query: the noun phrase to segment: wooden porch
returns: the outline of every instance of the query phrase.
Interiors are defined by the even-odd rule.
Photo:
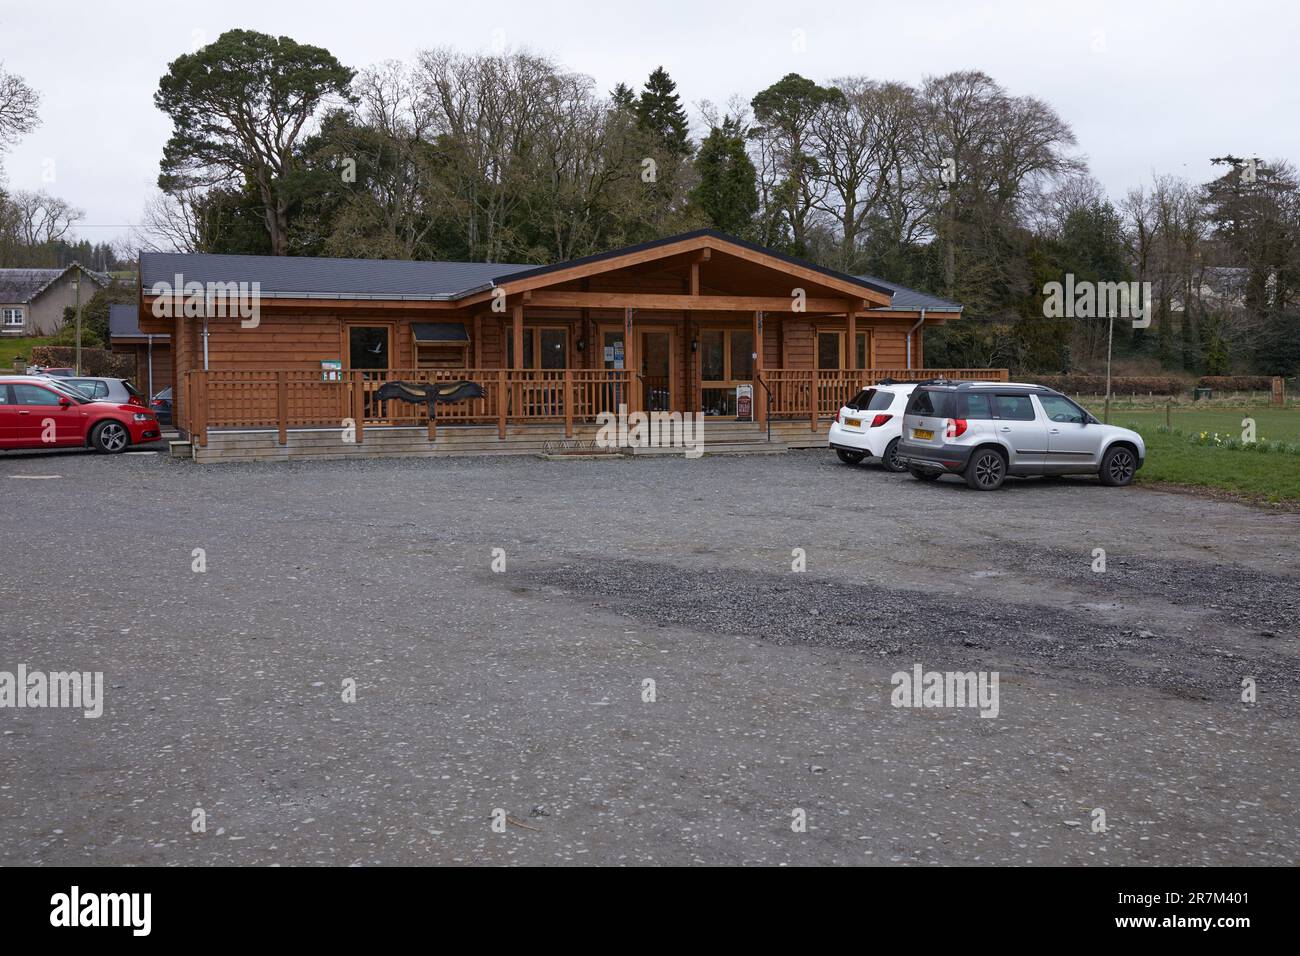
[[[182,399],[176,424],[196,447],[196,457],[221,459],[227,455],[202,455],[214,434],[240,432],[272,432],[276,444],[287,451],[293,433],[314,431],[321,440],[340,442],[319,432],[350,429],[349,456],[364,452],[367,435],[401,430],[403,453],[451,453],[473,436],[473,451],[533,451],[538,441],[579,437],[593,431],[597,416],[607,413],[653,411],[655,384],[628,369],[521,370],[517,369],[425,369],[379,371],[263,370],[191,370],[183,373],[180,384]],[[706,416],[709,424],[749,427],[731,430],[748,440],[775,433],[786,446],[820,444],[819,431],[859,389],[886,379],[901,381],[933,378],[1007,380],[1006,369],[767,369],[755,373],[753,420],[739,424],[734,417]],[[425,406],[397,400],[378,401],[374,395],[386,381],[449,382],[463,379],[480,384],[486,393],[480,399],[438,406],[436,420],[430,420]],[[301,435],[292,444],[304,445]],[[391,447],[393,434],[384,437]]]

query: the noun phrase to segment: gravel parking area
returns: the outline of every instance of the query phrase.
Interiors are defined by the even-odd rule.
[[[0,670],[104,672],[103,716],[66,709],[0,709],[0,864],[760,863],[765,864],[1296,864],[1299,860],[1300,516],[1086,480],[1015,481],[992,495],[839,463],[827,452],[782,455],[555,462],[502,458],[200,466],[147,453],[111,458],[75,453],[1,456]],[[975,709],[891,707],[891,674],[922,669],[998,672],[999,714],[982,719]],[[1242,702],[1243,679],[1253,678],[1257,700]]]

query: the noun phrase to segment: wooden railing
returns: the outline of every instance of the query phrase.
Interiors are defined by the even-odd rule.
[[[902,382],[936,379],[963,380],[1008,381],[1008,369],[935,369],[840,369],[836,370],[770,369],[762,370],[759,374],[771,395],[771,417],[777,419],[807,419],[815,431],[820,420],[833,418],[844,404],[863,388],[887,379]]]
[[[363,441],[365,425],[428,425],[432,437],[435,423],[429,421],[427,405],[392,399],[380,401],[375,393],[387,382],[475,382],[484,389],[484,397],[437,406],[437,424],[496,424],[503,438],[507,422],[563,422],[571,436],[575,420],[593,419],[600,413],[631,404],[631,372],[627,370],[543,370],[425,369],[407,370],[328,372],[313,370],[245,371],[194,370],[184,373],[180,388],[183,397],[176,424],[205,444],[209,429],[277,428],[284,444],[288,428],[343,427],[350,422]]]
[[[661,399],[654,380],[636,381],[629,370],[586,370],[427,369],[374,371],[275,370],[271,371],[192,370],[183,374],[178,390],[181,400],[175,424],[205,445],[209,429],[278,428],[281,444],[286,443],[288,429],[353,426],[362,442],[366,425],[427,425],[433,438],[436,424],[495,424],[504,439],[508,423],[562,422],[571,437],[575,421],[590,421],[603,412],[617,412],[620,404],[639,409],[647,400],[656,405]],[[831,418],[861,388],[889,378],[901,381],[933,378],[1007,380],[1006,369],[919,369],[815,370],[769,369],[760,371],[761,387],[756,389],[755,402],[765,402],[770,391],[772,418],[807,419],[815,430],[820,420]],[[475,382],[484,389],[484,397],[438,406],[436,423],[429,420],[426,405],[396,400],[378,401],[376,393],[386,381],[449,382],[463,380]]]

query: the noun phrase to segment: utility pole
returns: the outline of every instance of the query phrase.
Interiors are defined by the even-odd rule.
[[[80,267],[74,262],[74,273],[72,282],[75,298],[76,343],[75,348],[75,369],[78,376],[82,375],[82,319],[80,305]]]
[[[1106,393],[1104,407],[1104,422],[1109,425],[1109,416],[1112,390],[1111,385],[1111,370],[1113,343],[1114,309],[1111,309],[1109,317],[1107,358],[1106,369]]]

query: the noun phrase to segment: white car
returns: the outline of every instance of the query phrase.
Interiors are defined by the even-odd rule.
[[[897,448],[902,435],[904,410],[916,384],[881,383],[864,389],[847,404],[841,408],[837,417],[830,427],[828,438],[829,447],[835,450],[840,460],[847,464],[858,464],[867,457],[879,458],[887,471],[900,472],[906,469],[897,457]]]

